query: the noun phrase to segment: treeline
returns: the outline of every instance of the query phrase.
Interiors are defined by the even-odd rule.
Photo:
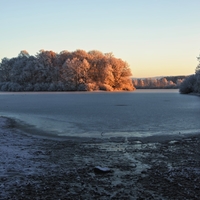
[[[179,88],[181,84],[186,77],[187,76],[167,76],[169,77],[156,78],[152,78],[136,79],[132,79],[133,85],[134,85],[136,89],[174,89]]]
[[[183,94],[194,93],[200,93],[200,57],[197,57],[197,58],[199,62],[198,66],[196,68],[195,74],[189,76],[181,83],[179,91],[181,91],[179,92]]]
[[[29,54],[26,50],[22,50],[18,56],[10,59],[7,58],[3,58],[0,64],[0,90],[3,91],[83,91],[104,90],[108,91],[119,90],[126,90],[130,91],[135,89],[132,83],[131,76],[131,71],[127,63],[120,59],[114,57],[112,53],[103,53],[95,50],[87,52],[83,50],[77,50],[73,52],[65,51],[58,53],[51,51],[40,50],[35,56]]]

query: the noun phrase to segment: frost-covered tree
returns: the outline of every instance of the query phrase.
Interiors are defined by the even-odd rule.
[[[179,88],[184,79],[177,79],[176,84]]]
[[[97,50],[91,50],[93,51],[89,51],[88,53],[91,57],[92,60],[96,60],[101,59],[104,57],[104,54],[101,52]]]
[[[61,75],[62,79],[65,83],[69,91],[70,90],[84,90],[83,88],[87,83],[87,76],[88,78],[87,72],[90,66],[86,59],[85,59],[82,61],[77,58],[73,58],[72,60],[68,59],[64,64],[62,68],[62,73]]]
[[[70,59],[70,61],[73,57],[72,58],[72,53],[66,50],[64,50],[60,52],[57,56],[57,64],[59,68],[63,68],[62,67],[66,60]]]
[[[199,63],[196,68],[195,72],[196,74],[200,74],[200,55],[198,58],[197,56],[197,61],[198,59]]]
[[[168,85],[168,82],[166,78],[162,78],[161,77],[160,82],[161,87],[164,87]]]
[[[196,77],[196,82],[194,87],[196,88],[194,88],[195,92],[200,93],[200,56],[198,57],[197,58],[199,62],[198,67],[197,65],[195,73]]]
[[[135,89],[132,83],[132,81],[130,81],[130,77],[132,74],[130,70],[130,68],[128,64],[120,59],[114,58],[116,57],[111,56],[109,59],[108,57],[109,63],[112,67],[112,72],[114,79],[113,88],[116,90],[133,90]]]
[[[196,80],[196,79],[195,75],[192,75],[188,77],[181,83],[179,91],[181,91],[179,92],[185,94],[194,92],[194,87]]]
[[[58,81],[58,77],[57,58],[57,54],[55,52],[51,51],[46,51],[42,50],[44,51],[40,51],[40,53],[38,53],[36,57],[38,58],[38,62],[40,65],[41,70],[43,74],[44,81],[49,83],[50,82]]]
[[[88,61],[89,60],[91,59],[91,55],[86,52],[86,51],[79,49],[71,53],[72,57],[72,58],[76,58],[82,61],[84,60],[84,59]]]
[[[6,82],[11,81],[10,78],[10,72],[11,68],[12,68],[10,59],[6,58],[3,58],[0,64],[0,82]]]

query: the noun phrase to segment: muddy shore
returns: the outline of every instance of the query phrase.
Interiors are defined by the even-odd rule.
[[[73,138],[62,141],[54,138],[41,138],[25,134],[14,126],[5,118],[1,118],[0,129],[0,140],[1,144],[0,149],[0,199],[70,199],[171,199],[199,199],[200,193],[200,135],[192,135],[188,136],[180,135],[176,137],[149,138],[143,139],[123,138],[76,140]],[[97,173],[94,169],[97,166],[106,167],[110,169],[109,173],[101,172]]]

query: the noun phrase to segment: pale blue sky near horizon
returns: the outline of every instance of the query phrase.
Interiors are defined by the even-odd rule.
[[[0,0],[0,60],[5,57],[11,58],[17,56],[21,50],[27,50],[29,54],[34,55],[42,49],[47,50],[52,50],[58,53],[63,50],[74,51],[77,49],[82,49],[86,51],[94,50],[98,50],[104,53],[113,52],[114,56],[128,62],[132,71],[133,77],[148,77],[161,76],[184,75],[189,75],[195,72],[195,69],[198,64],[197,58],[200,53],[200,25],[199,27],[200,14],[199,10],[200,4],[200,0],[100,0],[36,0],[32,1],[22,0]]]

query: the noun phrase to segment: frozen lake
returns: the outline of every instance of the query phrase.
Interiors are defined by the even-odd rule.
[[[55,93],[51,92],[31,93],[12,93],[0,92],[0,115],[10,117],[19,120],[24,123],[26,127],[34,132],[40,133],[41,130],[47,133],[63,136],[73,136],[100,137],[103,131],[104,137],[117,136],[127,136],[134,137],[162,134],[195,133],[200,132],[200,97],[189,95],[183,95],[179,94],[178,90],[138,90],[134,92],[69,92]]]

